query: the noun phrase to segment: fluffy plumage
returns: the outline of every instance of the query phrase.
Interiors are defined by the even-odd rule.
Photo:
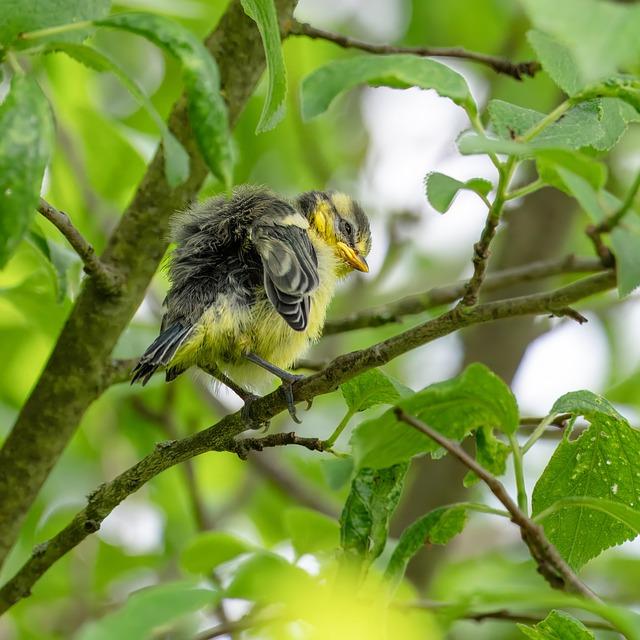
[[[264,376],[264,371],[246,359],[247,354],[254,354],[280,368],[289,368],[310,343],[320,336],[328,307],[338,279],[354,269],[367,270],[365,259],[370,247],[369,223],[361,208],[345,194],[308,191],[291,203],[262,188],[244,187],[235,190],[230,198],[216,196],[176,216],[172,232],[176,246],[169,263],[170,288],[164,303],[166,308],[159,337],[149,346],[134,370],[132,381],[146,383],[157,369],[165,368],[168,382],[194,364],[213,374],[219,372],[240,385],[255,388]]]

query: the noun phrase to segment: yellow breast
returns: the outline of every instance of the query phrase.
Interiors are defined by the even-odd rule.
[[[205,313],[191,338],[178,352],[172,363],[184,366],[213,364],[239,384],[259,390],[264,384],[274,377],[243,357],[245,353],[252,352],[281,368],[288,370],[310,345],[320,338],[325,321],[327,309],[333,296],[338,278],[338,265],[333,250],[310,229],[310,234],[318,259],[319,287],[312,293],[308,325],[302,333],[291,329],[268,300],[264,299],[250,307],[243,308],[233,304],[232,298],[221,296]]]

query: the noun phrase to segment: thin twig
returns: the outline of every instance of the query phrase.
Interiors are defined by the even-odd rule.
[[[261,451],[266,448],[291,445],[301,446],[310,450],[321,452],[328,450],[325,443],[321,438],[305,437],[298,436],[295,432],[283,432],[272,434],[258,438],[244,438],[235,440],[235,445],[232,449],[241,459],[246,459],[249,451]]]
[[[455,443],[398,407],[395,412],[398,419],[422,433],[440,445],[483,480],[490,490],[509,512],[512,521],[520,528],[522,536],[538,566],[538,570],[553,588],[572,591],[594,601],[599,601],[598,597],[583,583],[559,554],[557,550],[546,537],[543,528],[527,517],[510,496],[502,483]]]
[[[605,244],[602,238],[603,234],[612,232],[621,222],[625,215],[629,212],[640,189],[640,173],[639,171],[634,180],[623,201],[616,211],[609,215],[597,225],[592,224],[586,227],[586,234],[591,241],[597,254],[600,258],[602,263],[605,268],[612,268],[615,264],[615,258],[611,251]]]
[[[128,496],[134,493],[158,474],[186,460],[210,451],[236,451],[238,447],[236,436],[271,419],[288,407],[283,393],[279,389],[266,396],[258,398],[242,409],[219,420],[215,425],[176,441],[159,443],[154,451],[111,481],[102,485],[89,496],[87,506],[76,514],[70,523],[51,539],[37,547],[31,556],[18,571],[0,590],[0,614],[28,595],[32,587],[51,566],[88,536],[99,529],[104,518]],[[458,309],[452,309],[437,317],[362,350],[342,355],[334,359],[324,370],[294,383],[292,389],[295,401],[305,401],[335,390],[339,385],[368,370],[385,364],[393,359],[418,347],[467,327],[500,319],[535,314],[545,314],[566,306],[593,294],[611,289],[615,286],[615,274],[609,271],[584,278],[554,291],[481,304],[462,314]]]
[[[467,612],[460,616],[456,616],[456,620],[467,620],[479,622],[490,620],[535,624],[541,622],[547,615],[539,615],[515,612],[504,609],[498,610],[476,612]],[[455,610],[459,605],[454,603],[426,600],[420,600],[407,603],[397,603],[395,606],[399,608],[412,609],[420,609],[432,611],[445,611],[449,609]],[[588,628],[605,630],[610,631],[617,631],[614,627],[606,622],[598,620],[580,619],[580,622]]]
[[[464,295],[467,282],[461,282],[453,284],[435,287],[422,293],[411,295],[390,303],[352,314],[336,320],[329,320],[325,325],[322,335],[330,335],[365,328],[371,328],[401,321],[404,317],[421,313],[430,309],[454,302]],[[601,271],[603,267],[599,260],[592,258],[584,258],[571,255],[562,258],[536,262],[488,274],[484,280],[483,291],[496,291],[513,285],[542,279],[565,273],[587,273]]]
[[[81,259],[84,265],[84,270],[89,276],[93,277],[102,290],[109,293],[117,293],[120,289],[121,281],[115,272],[101,262],[93,247],[80,233],[74,226],[66,213],[57,209],[45,200],[40,198],[37,210],[55,226],[64,236]]]
[[[422,57],[446,57],[464,59],[491,67],[495,72],[511,76],[517,80],[521,80],[525,76],[533,77],[542,68],[537,61],[529,61],[518,63],[514,63],[503,58],[466,50],[459,47],[420,47],[398,46],[383,44],[373,44],[313,27],[309,24],[291,20],[285,26],[287,35],[304,36],[314,39],[320,39],[329,41],[343,48],[352,48],[376,54],[410,54]]]

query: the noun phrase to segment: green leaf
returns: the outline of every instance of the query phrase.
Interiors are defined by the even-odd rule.
[[[60,42],[53,42],[47,46],[47,51],[64,53],[79,62],[98,72],[111,72],[118,78],[135,99],[149,114],[161,132],[164,148],[165,173],[169,186],[173,188],[181,184],[189,177],[189,155],[168,128],[165,122],[135,80],[131,78],[116,62],[101,52],[86,45]]]
[[[337,491],[344,487],[350,479],[354,469],[353,457],[349,456],[344,457],[335,457],[320,461],[324,477],[328,485],[333,491]]]
[[[584,626],[584,624],[567,613],[555,610],[552,610],[544,620],[531,627],[523,624],[517,623],[517,627],[522,631],[524,635],[533,640],[594,640],[595,636]]]
[[[585,83],[580,77],[576,62],[570,50],[558,40],[547,34],[537,30],[532,30],[527,33],[527,38],[543,68],[561,89],[570,96],[576,93]]]
[[[601,98],[608,97],[617,98],[625,102],[633,108],[636,112],[640,112],[640,80],[630,76],[614,76],[599,83],[591,85],[587,87],[573,97],[573,102],[586,101],[595,98]]]
[[[69,276],[71,271],[77,270],[79,275],[81,268],[81,262],[79,256],[73,251],[45,237],[37,226],[33,225],[31,229],[27,232],[26,239],[45,259],[49,269],[56,293],[56,300],[59,304],[64,300],[69,292]]]
[[[411,396],[398,402],[398,406],[446,436],[455,440],[462,440],[469,432],[481,427],[494,427],[507,434],[514,433],[519,423],[518,408],[514,397],[507,385],[482,364],[476,363],[471,365],[460,375],[450,380],[431,385]],[[409,460],[413,456],[438,450],[438,445],[425,435],[397,420],[393,408],[378,417],[363,422],[355,428],[351,440],[356,468],[368,467],[381,468]]]
[[[289,563],[282,557],[272,553],[264,552],[257,552],[245,561],[241,565],[235,572],[232,580],[225,592],[225,597],[243,599],[259,603],[271,603],[280,602],[285,593],[306,592],[311,590],[313,581],[310,575],[298,567]]]
[[[569,50],[579,69],[579,76],[583,82],[588,82],[608,76],[622,68],[636,64],[640,56],[640,7],[630,5],[626,6],[599,0],[564,0],[560,3],[553,0],[523,0],[524,5],[535,27],[552,35]]]
[[[282,53],[280,32],[277,14],[273,0],[240,0],[246,14],[256,22],[263,42],[266,60],[268,79],[267,95],[256,131],[257,134],[273,129],[284,116],[287,90],[286,70]]]
[[[209,588],[204,588],[190,581],[180,581],[146,588],[132,594],[121,608],[97,621],[84,626],[78,635],[79,640],[111,640],[115,638],[149,638],[155,629],[206,606],[213,606],[219,601],[219,593]]]
[[[599,191],[605,185],[607,178],[607,169],[605,165],[589,156],[578,152],[561,149],[542,149],[535,152],[536,164],[540,178],[548,184],[571,195],[571,189],[563,180],[558,171],[561,168],[565,169],[585,180],[594,190]]]
[[[182,552],[180,561],[182,568],[191,573],[209,575],[219,565],[234,559],[240,555],[254,550],[254,546],[247,542],[233,535],[220,531],[210,531],[199,534],[192,539]]]
[[[428,173],[425,181],[427,198],[435,210],[441,213],[445,213],[450,207],[454,199],[460,190],[469,190],[484,196],[488,195],[493,187],[492,183],[487,180],[479,178],[474,178],[464,182],[459,181],[444,174],[436,172]]]
[[[487,427],[483,427],[476,430],[475,436],[476,442],[476,459],[480,465],[496,476],[503,476],[506,471],[506,461],[511,452],[510,446],[498,439],[493,433],[493,429]],[[464,478],[464,486],[468,487],[476,483],[479,479],[474,472],[469,471]]]
[[[604,399],[587,391],[568,393],[555,403],[552,412],[583,416],[591,425],[575,440],[570,440],[568,432],[555,451],[534,489],[532,502],[534,516],[540,514],[560,500],[573,496],[606,499],[636,511],[640,511],[640,432],[632,428],[624,418]],[[553,513],[545,518],[544,527],[548,537],[569,564],[577,569],[606,549],[635,537],[635,532],[618,519],[606,513],[582,506],[568,506],[559,513]]]
[[[287,509],[284,515],[285,526],[292,541],[294,549],[299,556],[309,553],[314,553],[324,551],[333,551],[338,548],[340,541],[340,528],[338,523],[332,518],[313,510],[299,507]]]
[[[608,514],[635,531],[636,535],[640,535],[640,512],[633,509],[627,505],[602,498],[573,496],[559,499],[537,518],[538,521],[544,521],[551,513],[555,513],[569,507],[584,507]]]
[[[620,297],[628,295],[640,285],[640,222],[634,217],[627,215],[611,233],[611,241],[616,260],[617,285]]]
[[[466,82],[462,76],[448,67],[431,59],[402,54],[384,56],[362,55],[340,60],[335,60],[315,71],[302,81],[302,117],[307,120],[322,114],[339,94],[359,84],[365,84],[403,88],[414,86],[424,89],[434,89],[442,96],[448,98],[472,114],[477,113],[477,108]]]
[[[383,550],[387,540],[389,521],[399,501],[409,464],[398,464],[384,469],[361,469],[352,481],[351,489],[340,518],[341,531],[340,542],[347,558],[365,569],[378,557]]]
[[[48,102],[34,79],[17,73],[13,78],[9,92],[0,108],[0,268],[5,265],[27,230],[35,214],[44,172],[52,149],[53,127],[52,116]]]
[[[348,407],[354,413],[363,411],[374,406],[382,404],[393,404],[403,397],[413,392],[400,383],[394,380],[378,369],[371,369],[341,385],[340,389]]]
[[[606,97],[599,100],[602,111],[602,116],[601,123],[603,131],[602,135],[598,140],[593,143],[594,148],[601,151],[606,151],[614,147],[619,141],[627,129],[629,124],[640,121],[640,114],[629,104],[618,98],[608,98]]]
[[[589,182],[583,177],[563,168],[557,167],[557,173],[568,191],[578,202],[582,208],[589,216],[593,222],[598,223],[602,221],[608,214],[603,208],[597,192]]]
[[[145,37],[158,46],[162,47],[182,64],[184,81],[188,102],[190,122],[204,160],[212,173],[228,187],[231,182],[232,156],[230,135],[226,105],[220,93],[220,80],[217,64],[207,49],[194,34],[177,23],[158,15],[142,13],[120,13],[96,22],[102,26],[125,30]]]
[[[20,40],[14,41],[20,33],[38,30],[55,26],[71,24],[83,21],[102,18],[109,13],[111,0],[2,0],[2,20],[0,20],[0,47],[15,48],[33,46],[34,42],[40,44],[48,39],[46,38],[36,40]],[[80,41],[87,37],[89,29],[69,31],[48,37],[67,41]]]
[[[604,130],[601,123],[602,109],[599,100],[593,99],[580,104],[566,112],[562,118],[547,127],[527,144],[534,147],[578,149],[592,145],[602,138]],[[492,100],[488,106],[492,127],[499,137],[509,140],[516,136],[521,136],[543,119],[545,114],[500,100]]]
[[[452,505],[435,509],[417,520],[404,530],[392,555],[385,571],[385,577],[389,582],[391,589],[395,589],[403,577],[409,562],[418,551],[426,545],[433,544],[445,545],[463,530],[467,520],[467,507],[459,505]]]

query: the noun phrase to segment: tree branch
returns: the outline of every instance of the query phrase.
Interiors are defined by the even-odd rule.
[[[191,172],[186,182],[173,190],[166,182],[162,147],[157,151],[101,257],[102,264],[122,275],[126,290],[120,296],[105,296],[93,278],[87,278],[44,369],[18,417],[0,452],[0,564],[16,539],[23,519],[42,485],[75,431],[85,411],[104,390],[108,375],[112,371],[111,354],[120,336],[143,299],[146,289],[166,250],[169,222],[175,211],[182,210],[197,194],[208,172],[191,133],[188,117],[186,99],[182,96],[175,105],[169,118],[170,129],[189,154]],[[231,0],[215,31],[207,39],[205,44],[217,61],[221,78],[221,89],[227,102],[230,122],[232,127],[255,87],[265,67],[262,41],[255,22],[246,15],[239,0]],[[280,23],[290,17],[297,0],[275,0]]]
[[[102,521],[123,500],[161,472],[188,459],[209,451],[237,451],[238,443],[235,438],[242,432],[265,423],[286,409],[287,402],[280,388],[266,396],[257,399],[239,411],[225,417],[213,426],[179,440],[159,443],[154,451],[111,481],[101,486],[89,496],[87,506],[74,517],[70,524],[47,542],[39,546],[14,577],[0,589],[0,614],[28,594],[34,583],[61,557],[100,527]],[[485,303],[463,311],[457,308],[450,310],[435,318],[365,349],[339,356],[321,371],[293,384],[293,394],[297,401],[309,400],[317,396],[332,392],[341,384],[367,370],[383,365],[397,357],[420,346],[469,326],[509,317],[550,313],[591,295],[613,288],[615,284],[615,273],[607,271],[583,279],[551,292]]]
[[[538,570],[553,588],[572,591],[592,600],[599,600],[597,596],[583,583],[562,558],[556,549],[547,538],[542,527],[526,516],[510,496],[502,483],[462,449],[459,445],[397,407],[395,412],[398,419],[424,434],[444,448],[478,476],[504,506],[511,516],[511,520],[520,528],[522,537],[538,566]]]
[[[84,271],[95,280],[97,286],[104,292],[110,294],[120,293],[123,283],[117,272],[101,262],[92,246],[74,226],[66,213],[57,209],[41,197],[37,208],[38,212],[50,221],[63,235],[81,259],[84,265]]]
[[[501,58],[476,52],[471,52],[459,47],[419,47],[397,46],[385,44],[373,44],[313,27],[309,24],[291,20],[285,25],[288,35],[299,36],[304,36],[314,39],[320,39],[329,41],[343,48],[352,48],[376,54],[410,54],[422,57],[447,57],[463,59],[488,66],[498,73],[508,75],[520,81],[525,76],[533,76],[542,68],[537,61],[529,61],[517,63]]]
[[[411,295],[396,301],[371,309],[349,315],[340,319],[327,321],[322,335],[330,335],[365,328],[371,328],[401,321],[406,316],[418,314],[430,309],[454,302],[464,295],[467,282],[458,283],[432,288],[422,293]],[[533,281],[565,273],[586,273],[600,271],[604,268],[598,259],[592,258],[583,258],[570,255],[563,258],[532,263],[489,274],[485,279],[483,291],[494,291],[525,282]]]

